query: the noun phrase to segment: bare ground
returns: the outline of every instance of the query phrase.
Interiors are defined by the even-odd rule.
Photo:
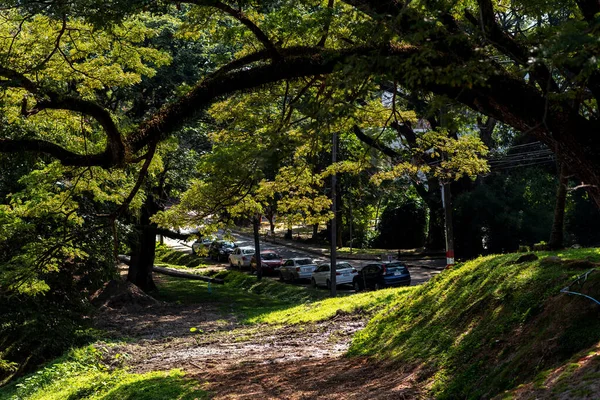
[[[211,392],[216,399],[418,399],[423,397],[413,371],[405,371],[369,359],[344,357],[355,331],[363,328],[366,322],[361,316],[342,314],[324,322],[291,326],[241,325],[234,314],[224,315],[212,305],[201,304],[190,306],[158,303],[147,306],[136,306],[118,309],[104,307],[96,319],[96,325],[118,338],[129,337],[128,343],[115,346],[106,345],[107,362],[115,366],[127,366],[134,372],[142,372],[180,368],[199,381],[203,388]],[[189,328],[196,328],[194,333]]]

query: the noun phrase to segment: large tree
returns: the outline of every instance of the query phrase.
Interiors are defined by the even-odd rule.
[[[576,176],[585,182],[591,194],[600,205],[600,162],[597,158],[600,142],[591,132],[599,130],[598,109],[600,81],[597,58],[598,0],[563,0],[549,4],[533,0],[508,3],[490,0],[448,2],[351,0],[341,1],[289,1],[241,2],[192,0],[188,2],[52,1],[42,3],[27,0],[19,2],[4,1],[0,71],[0,85],[6,94],[1,108],[6,128],[0,140],[0,153],[32,152],[59,160],[63,166],[114,169],[138,164],[139,177],[120,206],[108,214],[113,221],[126,210],[143,183],[158,144],[195,120],[207,106],[233,93],[256,89],[275,82],[336,74],[345,76],[349,92],[364,78],[371,76],[396,83],[402,93],[419,98],[432,93],[461,104],[538,138],[550,147]],[[113,101],[120,86],[142,91],[140,76],[153,74],[156,67],[169,62],[170,57],[147,40],[155,33],[154,24],[177,15],[183,22],[175,24],[173,39],[232,48],[209,69],[168,96],[153,96],[153,107],[128,115],[122,103]],[[63,124],[66,116],[82,116],[94,139],[91,143],[85,130],[69,129],[70,136],[47,134],[49,124]],[[136,92],[142,104],[147,99],[142,92]]]

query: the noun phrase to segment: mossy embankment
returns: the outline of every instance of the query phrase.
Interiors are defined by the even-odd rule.
[[[414,368],[428,388],[432,397],[444,399],[463,398],[489,398],[532,381],[540,374],[560,367],[581,351],[595,347],[600,340],[600,306],[583,297],[561,294],[560,290],[581,274],[595,267],[600,258],[600,249],[586,249],[551,253],[537,253],[538,259],[518,263],[519,254],[486,256],[467,262],[441,274],[430,282],[396,297],[370,321],[366,328],[356,335],[350,350],[350,355],[366,355],[397,362],[403,369]],[[577,290],[600,299],[600,273],[594,271]]]

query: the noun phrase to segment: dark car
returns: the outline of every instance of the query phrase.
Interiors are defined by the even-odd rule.
[[[209,247],[208,252],[209,257],[214,260],[223,262],[228,260],[230,254],[235,250],[236,246],[233,242],[220,240],[216,241],[213,241]]]
[[[261,266],[264,273],[273,273],[283,264],[283,260],[281,256],[272,250],[264,250],[260,252],[261,260]],[[256,271],[257,267],[256,258],[255,254],[252,258],[250,263],[252,271]]]
[[[409,286],[411,282],[411,278],[409,270],[402,262],[394,261],[390,262],[379,262],[366,265],[353,280],[353,284],[356,291],[362,290],[366,288],[377,290],[381,288],[404,285]]]

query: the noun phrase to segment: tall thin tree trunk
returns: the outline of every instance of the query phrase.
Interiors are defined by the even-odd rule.
[[[554,219],[549,241],[549,249],[560,249],[564,247],[564,229],[565,211],[568,180],[567,169],[564,162],[559,166],[559,181],[557,191],[554,216]]]

